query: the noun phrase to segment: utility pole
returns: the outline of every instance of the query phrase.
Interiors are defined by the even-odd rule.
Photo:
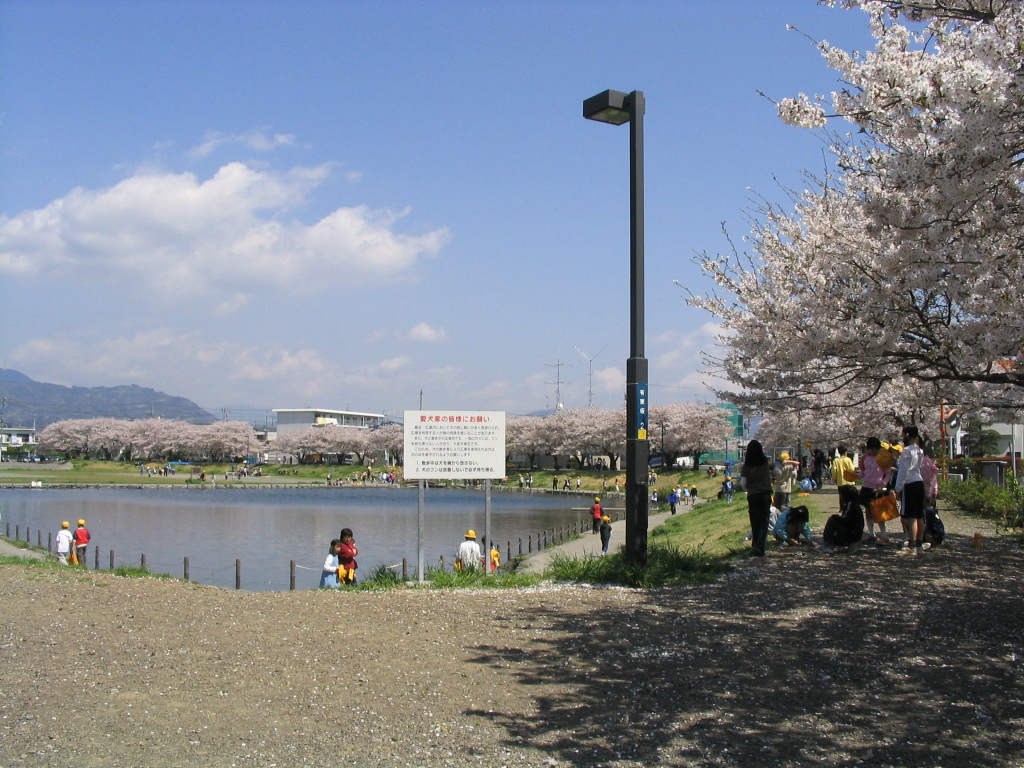
[[[592,407],[592,394],[593,396],[592,387],[592,365],[593,361],[607,346],[606,344],[597,354],[592,357],[587,355],[578,347],[574,347],[579,354],[587,360],[589,365],[588,378],[588,408]]]
[[[560,390],[560,386],[562,382],[560,378],[560,368],[567,365],[559,360],[556,364],[544,364],[548,367],[552,367],[556,368],[556,382],[544,382],[547,384],[553,384],[556,386],[555,395],[555,410],[559,411],[564,409],[564,405],[562,401]]]

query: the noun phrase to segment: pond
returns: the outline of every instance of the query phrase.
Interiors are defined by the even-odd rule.
[[[296,561],[296,589],[316,587],[329,544],[344,526],[353,529],[359,551],[359,575],[366,578],[379,564],[401,568],[402,558],[407,558],[410,578],[416,578],[418,495],[416,488],[380,487],[370,488],[226,489],[142,488],[136,489],[8,489],[0,492],[0,531],[29,528],[34,545],[41,530],[43,547],[65,520],[86,519],[93,538],[88,565],[94,567],[96,546],[100,553],[100,568],[109,568],[109,552],[114,551],[116,565],[139,565],[143,554],[150,571],[183,577],[185,557],[189,560],[189,579],[202,584],[235,588],[237,559],[241,562],[241,588],[254,591],[290,589],[290,561]],[[536,492],[492,491],[491,534],[506,560],[508,542],[517,555],[520,537],[525,553],[529,537],[584,520],[590,497]],[[430,489],[425,493],[423,545],[425,566],[435,566],[443,556],[448,565],[469,527],[483,539],[485,498],[482,490]]]

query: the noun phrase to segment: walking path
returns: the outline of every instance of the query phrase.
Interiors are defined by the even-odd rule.
[[[0,539],[0,555],[5,556],[12,556],[33,559],[44,559],[48,556],[42,551],[30,549],[23,549],[14,545],[3,539]]]
[[[517,570],[524,573],[542,573],[557,554],[570,558],[598,557],[601,553],[601,544],[599,535],[588,532],[580,536],[551,546],[544,550],[530,556],[519,564]],[[609,553],[617,552],[625,542],[625,521],[621,520],[612,524],[612,533],[609,544]],[[669,511],[648,515],[648,534],[672,516]],[[692,506],[678,505],[678,514],[684,514],[692,510]],[[703,503],[707,499],[698,499],[697,503]]]

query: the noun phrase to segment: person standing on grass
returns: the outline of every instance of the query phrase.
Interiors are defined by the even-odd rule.
[[[799,462],[792,460],[788,452],[783,452],[780,456],[780,474],[775,486],[775,504],[780,510],[789,508],[792,491],[799,467]]]
[[[854,466],[852,459],[846,446],[841,445],[836,448],[837,455],[832,464],[831,472],[833,481],[834,481],[839,491],[846,485],[855,487],[856,483],[859,478],[859,474]]]
[[[904,449],[901,453],[897,467],[896,492],[902,494],[901,519],[906,536],[904,546],[899,554],[907,556],[918,556],[923,550],[925,511],[924,506],[926,489],[922,473],[924,453],[920,445],[920,434],[917,426],[912,424],[903,428]]]
[[[69,565],[68,559],[73,545],[73,536],[70,530],[70,523],[64,520],[61,524],[61,529],[56,536],[56,551],[59,563],[63,565]]]
[[[771,511],[772,491],[779,474],[775,463],[768,459],[760,442],[752,439],[748,444],[743,465],[740,474],[740,482],[747,494],[749,519],[751,527],[751,554],[756,557],[763,557],[765,553]]]
[[[466,533],[463,541],[458,548],[456,553],[455,566],[456,570],[463,572],[471,572],[476,570],[481,564],[482,556],[480,547],[476,540],[477,536],[473,529],[469,529]]]
[[[722,496],[727,504],[732,504],[735,488],[731,475],[726,475],[722,487]]]
[[[77,528],[74,534],[74,542],[78,561],[81,566],[86,567],[87,548],[91,540],[91,536],[86,526],[86,520],[79,519]]]

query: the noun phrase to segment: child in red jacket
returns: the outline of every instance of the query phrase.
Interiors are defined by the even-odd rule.
[[[350,584],[354,586],[357,582],[356,577],[357,564],[355,558],[358,554],[358,550],[355,544],[352,529],[345,528],[340,531],[339,560],[339,580],[342,585]]]

